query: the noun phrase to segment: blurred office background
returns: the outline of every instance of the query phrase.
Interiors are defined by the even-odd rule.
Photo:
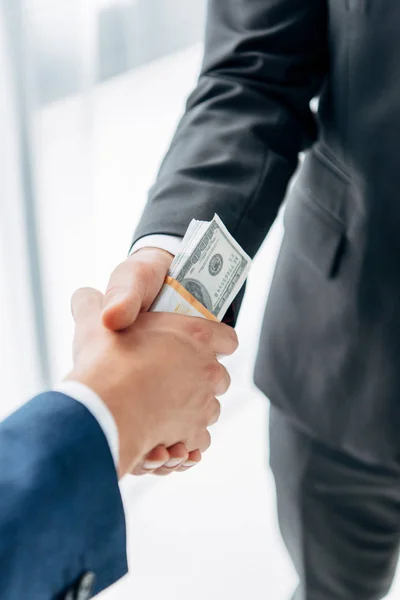
[[[0,0],[0,368],[2,384],[0,416],[4,416],[30,395],[60,379],[70,368],[72,326],[68,303],[73,290],[84,284],[104,288],[112,269],[125,258],[149,189],[200,67],[206,0]],[[131,574],[102,596],[106,600],[139,598],[143,600],[197,600],[289,598],[296,579],[280,540],[276,522],[272,481],[267,469],[267,402],[252,386],[251,374],[261,316],[282,232],[279,218],[254,264],[238,328],[241,341],[240,351],[229,361],[234,385],[223,401],[224,409],[220,424],[214,429],[214,444],[201,465],[189,473],[164,479],[127,479],[122,486],[127,513]]]

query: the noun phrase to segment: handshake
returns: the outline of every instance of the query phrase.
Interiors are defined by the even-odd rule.
[[[210,446],[209,427],[219,419],[220,405],[216,397],[225,393],[231,384],[228,372],[217,360],[217,356],[230,355],[239,347],[235,330],[222,323],[191,316],[160,312],[148,312],[162,288],[173,258],[168,252],[154,248],[143,248],[131,256],[113,272],[105,295],[91,288],[78,290],[72,298],[72,312],[75,320],[74,367],[67,379],[80,382],[88,386],[100,396],[114,417],[119,432],[119,475],[153,473],[164,475],[177,470],[185,470],[200,462],[202,453]]]

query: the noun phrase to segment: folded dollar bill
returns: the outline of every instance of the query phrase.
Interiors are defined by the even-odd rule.
[[[172,262],[169,272],[162,289],[150,310],[154,312],[172,312],[205,318],[217,321],[221,321],[244,283],[247,277],[251,264],[251,259],[244,251],[228,231],[219,217],[216,214],[211,222],[192,220],[182,241],[180,251]]]

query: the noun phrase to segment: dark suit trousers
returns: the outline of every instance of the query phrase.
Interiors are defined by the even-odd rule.
[[[327,447],[295,428],[285,415],[275,408],[271,408],[270,425],[270,461],[276,484],[279,522],[282,535],[298,574],[300,582],[294,600],[373,600],[382,598],[387,594],[392,582],[397,564],[400,534],[400,466],[368,464],[340,451]]]

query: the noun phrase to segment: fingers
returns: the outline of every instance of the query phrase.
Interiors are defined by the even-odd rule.
[[[231,383],[231,379],[229,374],[226,368],[216,360],[215,360],[206,367],[206,373],[210,382],[212,386],[213,392],[216,396],[220,396],[226,393],[229,388]]]
[[[150,473],[156,470],[162,466],[167,463],[170,457],[168,450],[163,446],[159,445],[150,452],[136,467],[132,473],[135,475],[142,475]]]
[[[201,462],[202,458],[201,452],[199,450],[195,450],[195,451],[190,452],[188,458],[177,470],[177,472],[184,472],[196,466]]]
[[[99,291],[93,288],[88,287],[76,290],[71,299],[71,309],[75,322],[78,322],[87,318],[91,318],[94,313],[97,318],[103,304],[103,294]]]
[[[199,463],[202,459],[202,454],[210,447],[211,443],[211,437],[208,430],[204,430],[201,435],[196,438],[196,442],[199,444],[199,448],[196,450],[186,454],[185,460],[178,465],[173,468],[167,468],[166,465],[152,472],[154,475],[163,476],[169,475],[173,472],[183,472],[188,470]],[[185,450],[187,448],[184,446]]]
[[[175,472],[184,472],[199,464],[202,459],[202,455],[199,449],[189,452],[184,444],[179,443],[167,449],[163,446],[158,446],[149,453],[144,461],[136,467],[132,474],[136,475],[153,474],[160,476],[165,476]],[[203,444],[207,445],[208,440],[203,440]]]
[[[142,463],[137,466],[133,472],[134,475],[154,474],[159,475],[167,475],[173,472],[189,459],[189,453],[186,447],[183,443],[178,443],[166,449],[164,446],[158,446],[150,452]]]
[[[71,310],[76,326],[76,334],[81,334],[87,332],[92,329],[93,326],[98,326],[103,303],[103,295],[98,290],[91,288],[81,288],[74,293],[71,300]]]
[[[106,291],[103,315],[103,323],[109,329],[117,331],[125,329],[134,323],[140,311],[146,311],[154,301],[162,286],[173,258],[168,252],[157,248],[144,248],[131,256],[116,268],[112,274]]]
[[[153,474],[160,476],[165,476],[170,474],[174,472],[188,460],[189,453],[186,447],[182,442],[168,448],[169,458],[167,462],[161,467],[154,471],[153,470]]]
[[[182,322],[182,326],[187,328],[192,338],[203,344],[207,345],[217,355],[231,355],[238,349],[238,339],[235,330],[231,327],[222,323],[218,323],[195,317],[185,317],[185,323]]]
[[[122,263],[114,270],[111,276],[104,299],[103,322],[105,326],[112,330],[121,330],[126,328],[134,323],[142,307],[146,291],[148,276],[145,265],[135,259],[135,255]]]
[[[208,421],[208,425],[209,427],[215,424],[219,419],[221,411],[221,405],[219,401],[215,398],[211,405],[210,415]]]
[[[142,326],[151,328],[154,327],[180,331],[192,340],[195,344],[200,346],[216,355],[226,356],[234,353],[238,347],[238,338],[234,329],[227,325],[192,316],[186,316],[181,314],[167,313],[147,313],[140,316]]]
[[[196,443],[194,447],[198,446],[197,447],[201,454],[203,454],[210,447],[211,443],[211,436],[208,430],[204,429],[206,430],[202,431],[200,435],[196,437]]]

